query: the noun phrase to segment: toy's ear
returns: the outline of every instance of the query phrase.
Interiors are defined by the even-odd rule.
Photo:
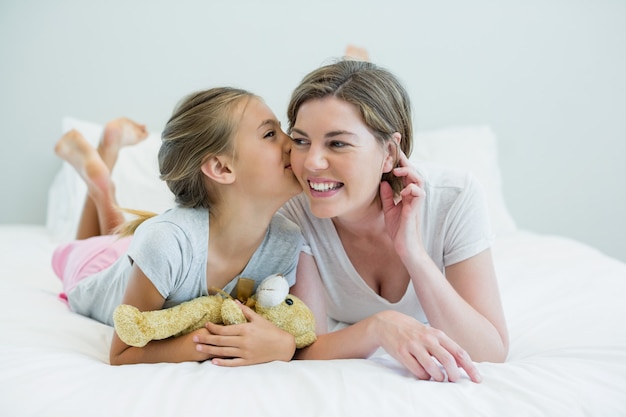
[[[385,159],[383,163],[383,173],[387,173],[392,172],[393,168],[397,166],[399,160],[400,148],[401,135],[398,131],[392,134],[392,139],[386,142],[385,147],[386,154]]]
[[[286,279],[281,274],[274,274],[264,279],[258,286],[256,294],[257,304],[262,307],[267,308],[275,306],[282,302],[289,292],[289,285]]]
[[[210,179],[221,184],[232,184],[235,180],[234,166],[230,157],[225,155],[211,156],[203,162],[201,166],[202,172]]]

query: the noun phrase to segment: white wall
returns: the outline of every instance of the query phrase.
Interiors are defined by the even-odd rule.
[[[305,73],[341,53],[348,42],[368,47],[374,60],[398,74],[412,93],[418,130],[465,124],[490,123],[499,138],[505,198],[520,228],[577,238],[625,261],[626,165],[623,161],[626,151],[626,2],[619,0],[436,1],[244,0],[225,2],[198,0],[160,1],[2,0],[0,7],[0,109],[3,150],[0,154],[3,202],[0,208],[0,223],[44,223],[47,188],[60,164],[51,151],[59,135],[61,117],[68,115],[101,123],[123,114],[145,122],[153,130],[160,130],[177,100],[193,90],[220,84],[238,85],[262,95],[282,119],[290,92]]]

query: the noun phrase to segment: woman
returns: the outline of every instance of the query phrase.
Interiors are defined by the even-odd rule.
[[[121,303],[133,305],[142,311],[166,308],[203,295],[213,286],[230,292],[241,275],[259,281],[272,273],[282,273],[292,285],[303,239],[297,227],[276,212],[288,199],[302,191],[289,166],[290,139],[282,130],[274,114],[260,98],[246,91],[230,88],[215,88],[191,94],[179,104],[165,127],[159,152],[159,167],[161,176],[175,196],[176,207],[156,216],[146,215],[132,237],[120,237],[115,230],[125,221],[117,208],[111,173],[121,147],[137,143],[147,136],[145,127],[123,118],[108,123],[97,150],[90,146],[78,131],[70,131],[59,140],[55,152],[74,167],[87,184],[88,194],[76,241],[59,247],[53,256],[54,270],[63,282],[66,299],[73,311],[111,325],[113,309]],[[217,364],[242,365],[278,360],[291,360],[295,350],[294,337],[281,330],[246,307],[241,306],[250,323],[219,329],[219,337],[209,332],[217,325],[208,322],[207,327],[182,336],[151,342],[142,348],[127,346],[114,334],[110,350],[111,364],[195,361],[211,359]]]
[[[292,168],[305,192],[286,203],[281,212],[300,226],[314,258],[302,257],[298,269],[298,281],[292,292],[303,299],[321,318],[327,313],[331,318],[351,325],[341,330],[321,335],[313,345],[297,353],[298,358],[308,359],[366,357],[381,347],[421,379],[457,381],[460,377],[459,366],[477,383],[481,377],[471,360],[499,362],[505,360],[508,349],[508,336],[490,249],[491,239],[486,210],[479,187],[473,177],[436,167],[411,165],[408,160],[413,141],[409,98],[401,83],[389,72],[363,60],[344,60],[318,69],[305,76],[293,93],[288,109],[289,129],[293,142],[291,156]]]

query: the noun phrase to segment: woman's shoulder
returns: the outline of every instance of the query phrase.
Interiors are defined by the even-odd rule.
[[[478,204],[483,204],[485,196],[482,187],[475,176],[471,172],[428,162],[418,162],[415,166],[419,174],[424,181],[424,188],[427,196],[426,204],[433,212],[446,213],[455,206],[462,206]]]
[[[472,185],[476,180],[474,176],[468,171],[463,170],[427,161],[411,161],[420,176],[425,182],[426,186],[440,188],[451,188],[464,189]]]

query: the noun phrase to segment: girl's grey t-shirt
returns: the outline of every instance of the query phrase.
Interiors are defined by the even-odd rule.
[[[81,281],[67,296],[72,311],[113,326],[112,313],[121,302],[130,276],[132,264],[136,263],[165,299],[164,308],[168,308],[197,297],[207,295],[206,271],[208,250],[209,214],[207,209],[199,208],[193,209],[176,207],[145,221],[137,229],[127,252],[110,267]],[[241,273],[233,278],[223,289],[228,293],[232,292],[239,277],[254,279],[257,284],[270,274],[279,273],[284,275],[290,286],[294,284],[298,257],[304,242],[299,228],[280,214],[276,214],[273,218],[263,241]]]

